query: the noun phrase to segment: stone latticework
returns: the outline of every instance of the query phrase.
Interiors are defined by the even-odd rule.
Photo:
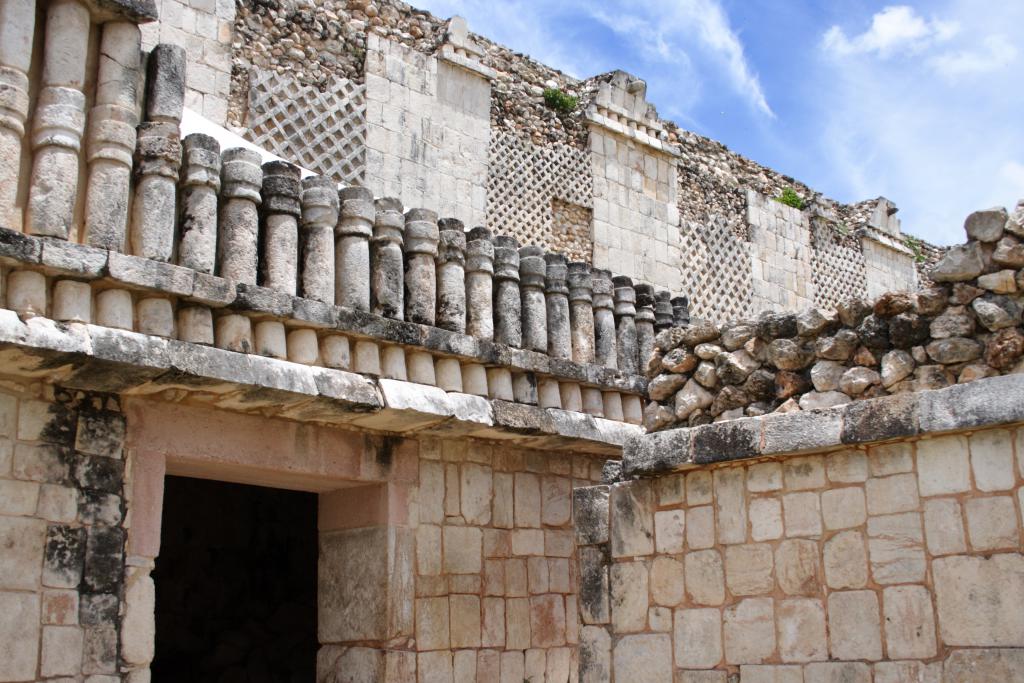
[[[812,276],[815,305],[827,308],[833,308],[842,300],[865,290],[865,270],[863,253],[858,239],[847,232],[844,234],[841,229],[823,220],[817,220],[812,223]]]
[[[347,184],[361,184],[365,175],[366,133],[366,108],[365,85],[342,77],[331,77],[322,89],[303,84],[290,74],[254,68],[251,73],[247,127],[249,140],[309,170]]]
[[[750,279],[750,246],[747,241],[739,239],[723,220],[719,220],[707,225],[694,225],[682,232],[683,274],[683,290],[690,296],[690,310],[693,317],[719,320],[741,318],[749,314],[752,294]]]
[[[576,207],[585,211],[593,206],[593,179],[587,171],[587,152],[565,145],[542,147],[509,133],[494,130],[489,150],[487,224],[491,229],[513,235],[523,243],[541,243],[576,260],[590,260],[592,251],[589,219],[584,232],[579,225],[581,213]]]

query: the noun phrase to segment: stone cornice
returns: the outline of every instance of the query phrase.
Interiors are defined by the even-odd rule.
[[[901,394],[850,403],[836,408],[736,419],[692,428],[672,429],[631,438],[625,445],[623,455],[624,476],[647,476],[718,463],[832,449],[945,432],[970,430],[1024,421],[1024,375],[1017,374],[982,379],[941,389]]]

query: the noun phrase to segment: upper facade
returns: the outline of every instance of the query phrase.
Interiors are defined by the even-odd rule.
[[[729,151],[726,147],[660,119],[641,79],[619,71],[579,81],[470,32],[460,17],[446,22],[394,0],[300,3],[162,0],[159,22],[144,27],[144,47],[168,41],[186,46],[189,59],[186,108],[311,171],[462,220],[468,226],[483,225],[495,231],[689,297],[692,314],[718,321],[752,316],[764,310],[834,305],[843,297],[915,289],[928,246],[901,234],[894,204],[881,198],[852,205],[837,204],[802,184]],[[791,187],[803,201],[802,210],[770,200]]]

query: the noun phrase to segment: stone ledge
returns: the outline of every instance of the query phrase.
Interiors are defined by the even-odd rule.
[[[671,429],[628,439],[623,450],[623,473],[629,477],[653,475],[715,463],[873,443],[934,433],[966,430],[1024,421],[1024,373],[982,379],[941,389],[901,394],[854,402],[835,408],[736,419],[690,428]]]
[[[506,440],[537,449],[580,451],[617,456],[626,440],[639,434],[642,428],[583,414],[447,392],[435,387],[394,380],[369,378],[350,372],[306,365],[137,333],[85,324],[62,324],[38,316],[23,323],[13,311],[0,310],[0,367],[5,375],[43,379],[72,388],[132,395],[152,395],[175,389],[183,394],[180,398],[229,410],[304,421],[350,426],[383,432],[471,436]]]
[[[472,337],[467,335],[293,296],[264,287],[242,284],[179,266],[55,239],[30,236],[0,227],[0,264],[11,267],[32,266],[51,276],[68,276],[77,279],[102,280],[137,291],[163,293],[208,306],[276,318],[292,326],[332,329],[342,333],[405,346],[418,346],[430,351],[489,366],[503,366],[519,372],[531,372],[641,396],[646,393],[647,379],[594,364],[583,364]]]

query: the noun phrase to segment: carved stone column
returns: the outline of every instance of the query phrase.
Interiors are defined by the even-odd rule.
[[[635,324],[637,332],[637,338],[639,370],[644,371],[654,348],[655,320],[654,306],[655,302],[653,286],[645,284],[638,284],[634,287],[636,295],[636,311]]]
[[[179,185],[180,219],[180,231],[178,257],[178,264],[199,272],[213,274],[216,263],[218,195],[221,185],[221,160],[219,142],[207,135],[196,133],[186,137],[183,142],[183,167]]]
[[[595,358],[594,347],[594,323],[591,268],[586,262],[573,262],[568,264],[567,279],[569,291],[571,336],[572,342],[572,360],[578,363],[593,363]]]
[[[617,339],[617,364],[620,371],[631,374],[638,374],[638,336],[635,321],[636,310],[635,305],[636,297],[631,278],[624,276],[617,276],[613,278],[614,293],[613,292]]]
[[[375,201],[375,216],[373,232],[371,278],[371,303],[375,314],[400,320],[404,319],[404,268],[402,251],[404,239],[403,231],[405,219],[401,202],[395,198],[382,198]]]
[[[218,274],[222,277],[244,284],[257,284],[257,243],[261,197],[262,174],[260,154],[246,148],[233,148],[225,151],[222,156],[222,198],[219,219],[218,262]]]
[[[519,268],[522,303],[522,326],[523,348],[543,353],[547,352],[547,338],[546,305],[544,290],[546,267],[543,248],[535,246],[524,246],[519,249],[520,264]]]
[[[671,299],[673,311],[673,325],[679,327],[687,326],[690,322],[689,309],[688,311],[689,302],[687,296],[678,296]]]
[[[22,225],[16,207],[17,195],[20,182],[22,147],[29,107],[29,85],[28,74],[31,64],[36,12],[35,0],[0,0],[0,158],[3,162],[0,166],[0,226],[16,229]]]
[[[271,161],[262,165],[262,206],[263,220],[261,274],[263,286],[292,295],[297,292],[298,256],[298,220],[300,213],[301,182],[299,168],[284,161]]]
[[[172,255],[176,216],[176,188],[181,157],[180,133],[179,126],[184,102],[185,52],[181,46],[162,44],[156,46],[150,54],[148,66],[146,104],[146,122],[139,126],[136,153],[136,184],[131,223],[131,250],[134,255],[161,261],[169,261]]]
[[[369,240],[372,234],[375,211],[372,192],[365,188],[352,187],[339,190],[340,217],[336,230],[335,253],[335,304],[363,311],[370,311],[370,269]]]
[[[301,275],[301,296],[333,305],[335,301],[334,283],[335,279],[334,244],[334,230],[339,216],[339,200],[335,182],[329,178],[321,176],[311,176],[301,181],[301,252],[302,256]]]
[[[596,363],[605,367],[617,368],[617,349],[615,323],[613,308],[613,288],[610,271],[595,268],[592,273],[595,345],[595,359]]]
[[[468,233],[466,273],[467,323],[467,333],[475,338],[489,340],[494,339],[493,302],[494,248],[491,231],[483,227],[475,227]]]
[[[495,259],[494,263],[495,271],[494,276],[496,283],[494,301],[495,338],[497,342],[515,347],[522,347],[522,306],[520,298],[519,276],[519,261],[518,242],[512,237],[501,235],[495,237],[494,244]]]
[[[125,250],[133,155],[136,143],[138,84],[141,53],[141,35],[137,25],[127,22],[111,22],[103,25],[99,57],[95,104],[91,110],[88,133],[88,159],[89,168],[85,210],[85,242],[92,246],[121,252]]]
[[[656,292],[655,297],[655,331],[658,332],[673,326],[673,311],[670,299],[671,295],[668,291],[661,290]]]
[[[78,189],[79,157],[85,120],[85,96],[83,92],[88,51],[90,16],[86,6],[76,0],[57,0],[48,6],[43,51],[42,87],[37,100],[33,123],[32,147],[34,154],[25,224],[27,233],[67,239],[72,235],[74,224],[74,207]]]
[[[566,258],[560,254],[549,253],[545,255],[546,266],[545,283],[546,311],[548,339],[547,354],[556,358],[571,359],[572,353],[570,319],[568,296],[569,290],[566,282],[567,274]]]
[[[438,247],[439,235],[436,212],[425,209],[411,209],[406,213],[404,249],[406,258],[405,287],[406,320],[427,325],[435,325],[436,284],[435,259]]]
[[[464,333],[466,328],[465,255],[467,242],[462,221],[455,219],[447,218],[439,220],[439,247],[436,259],[437,301],[436,325],[440,328],[456,332]]]

